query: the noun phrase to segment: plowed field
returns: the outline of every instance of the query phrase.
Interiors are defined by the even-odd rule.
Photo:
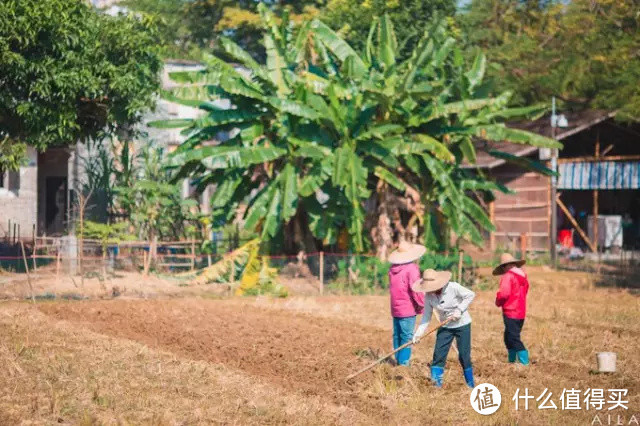
[[[292,297],[288,299],[246,298],[210,300],[188,297],[179,299],[94,301],[0,304],[0,364],[5,368],[0,376],[0,424],[303,424],[634,424],[640,417],[640,298],[630,291],[596,287],[594,278],[586,274],[533,271],[529,312],[523,335],[534,363],[528,368],[506,364],[500,312],[493,306],[494,290],[479,290],[470,310],[472,317],[472,355],[477,383],[492,382],[502,393],[502,407],[493,415],[485,418],[472,411],[455,352],[450,352],[443,391],[432,388],[426,377],[433,347],[433,336],[415,348],[411,368],[400,368],[385,364],[347,384],[343,378],[390,349],[391,331],[387,296]],[[562,410],[562,390],[576,389],[583,392],[590,388],[627,389],[627,409]],[[529,410],[515,410],[513,394],[526,388],[537,398],[548,387],[557,410],[539,409],[536,400],[531,401]],[[618,353],[618,372],[610,375],[596,374],[595,353],[606,350]]]
[[[366,412],[382,412],[384,408],[367,398],[360,398],[353,388],[344,383],[344,378],[360,365],[356,352],[362,348],[387,346],[389,334],[381,330],[367,330],[366,334],[358,325],[283,311],[243,306],[222,301],[168,300],[164,301],[110,301],[45,305],[40,310],[53,317],[81,323],[93,331],[140,342],[194,359],[223,364],[265,379],[269,382],[304,394],[327,395],[339,404],[352,405]]]

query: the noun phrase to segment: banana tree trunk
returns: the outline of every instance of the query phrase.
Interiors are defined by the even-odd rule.
[[[319,249],[317,242],[310,230],[309,227],[306,213],[302,207],[300,207],[294,216],[286,226],[284,230],[284,247],[287,254],[296,254],[302,251],[306,253],[316,253]]]
[[[391,208],[388,191],[388,187],[382,183],[379,183],[377,190],[378,199],[377,212],[378,218],[374,228],[372,231],[372,237],[376,250],[376,255],[381,261],[386,261],[393,245],[393,236],[394,232],[391,221]]]

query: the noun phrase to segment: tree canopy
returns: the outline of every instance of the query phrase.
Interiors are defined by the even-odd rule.
[[[376,18],[386,14],[393,24],[399,44],[399,57],[405,60],[415,47],[423,34],[425,28],[429,26],[435,20],[453,16],[456,10],[456,0],[432,0],[428,1],[420,0],[329,0],[325,8],[319,18],[341,34],[357,51],[362,52],[366,45],[371,22]]]
[[[224,36],[229,37],[256,57],[264,56],[264,49],[261,43],[261,30],[258,4],[266,5],[279,17],[286,9],[294,22],[312,18],[320,13],[320,9],[324,4],[325,0],[293,0],[260,2],[249,0],[123,0],[121,4],[133,10],[154,18],[161,29],[164,55],[169,56],[198,59],[204,51],[215,47],[219,37]]]
[[[509,89],[515,92],[514,102],[522,104],[548,100],[552,96],[557,96],[570,108],[594,108],[619,109],[628,116],[640,117],[640,54],[640,5],[636,2],[609,0],[573,0],[569,2],[557,0],[474,0],[458,18],[466,41],[467,49],[472,53],[482,48],[496,65],[488,70],[497,90]]]
[[[0,138],[10,141],[11,145],[28,144],[40,149],[53,145],[63,145],[113,132],[138,122],[142,112],[153,104],[153,98],[159,87],[159,74],[162,64],[155,47],[157,30],[147,20],[134,17],[113,17],[99,13],[81,0],[5,0],[0,8]],[[2,166],[16,166],[15,161]],[[11,157],[1,156],[6,161]]]

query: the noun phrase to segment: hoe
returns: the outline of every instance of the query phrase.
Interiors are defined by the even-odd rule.
[[[392,356],[399,351],[410,346],[414,344],[412,340],[398,347],[398,348],[393,351],[379,358],[375,361],[367,366],[348,376],[345,380],[347,382],[364,372],[368,371],[378,365],[383,361],[388,358]],[[431,330],[427,332],[421,337],[417,339],[416,344],[420,342],[423,338],[431,334],[444,325],[451,321],[451,319],[446,319],[438,324],[438,325]]]

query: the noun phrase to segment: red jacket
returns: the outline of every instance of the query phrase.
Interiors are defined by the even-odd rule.
[[[506,317],[514,319],[524,319],[526,315],[526,300],[529,288],[529,283],[527,277],[519,275],[512,270],[508,270],[500,279],[500,287],[497,293],[495,303],[497,307],[502,307],[503,313]]]

